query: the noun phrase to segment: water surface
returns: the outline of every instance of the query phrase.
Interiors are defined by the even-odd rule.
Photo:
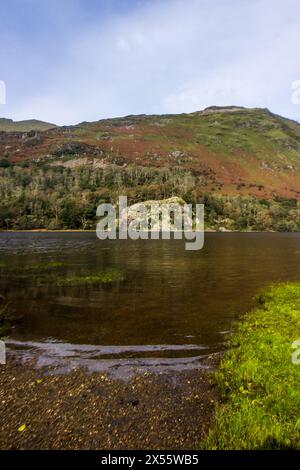
[[[9,303],[10,311],[23,319],[16,324],[8,343],[10,349],[24,358],[38,357],[38,364],[58,364],[62,370],[82,364],[92,370],[103,370],[122,375],[147,368],[161,370],[200,367],[208,353],[224,349],[224,333],[230,328],[231,322],[254,305],[254,298],[260,289],[274,282],[300,280],[300,234],[262,233],[206,233],[204,249],[200,251],[185,251],[183,241],[172,240],[134,241],[99,241],[94,233],[0,233],[0,293]],[[117,270],[124,274],[124,280],[103,284],[91,284],[83,282],[75,286],[64,286],[62,280],[76,276],[85,276],[107,269]]]

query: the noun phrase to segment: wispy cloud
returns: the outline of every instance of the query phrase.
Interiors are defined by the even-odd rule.
[[[291,83],[300,78],[298,43],[300,24],[300,3],[296,0],[254,0],[250,2],[214,0],[162,0],[123,2],[122,10],[118,1],[104,2],[69,0],[67,6],[59,10],[57,1],[43,0],[47,8],[36,10],[37,0],[26,1],[34,13],[33,17],[46,25],[47,35],[37,25],[33,34],[15,31],[13,35],[14,49],[6,42],[12,39],[12,33],[7,32],[0,37],[6,45],[3,71],[8,90],[8,103],[0,111],[17,119],[36,117],[59,123],[68,123],[136,113],[190,112],[214,104],[223,105],[230,104],[268,107],[276,112],[299,119],[300,107],[291,104]],[[17,45],[28,55],[19,56]],[[33,45],[34,38],[44,46]]]

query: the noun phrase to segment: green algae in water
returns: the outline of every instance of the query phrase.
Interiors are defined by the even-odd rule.
[[[27,265],[14,271],[14,280],[25,282],[30,284],[34,282],[35,286],[39,286],[40,287],[52,283],[53,285],[53,276],[56,280],[57,275],[56,270],[66,267],[66,263],[57,261],[52,261],[50,262],[33,264]],[[0,266],[0,273],[1,271],[1,264]]]
[[[57,285],[62,286],[74,286],[86,284],[107,284],[111,283],[118,282],[125,280],[125,276],[123,272],[115,269],[116,270],[105,270],[87,275],[83,276],[71,276],[64,279],[57,280]]]
[[[28,270],[39,271],[49,270],[58,268],[63,267],[67,264],[66,263],[55,261],[51,262],[42,264],[38,264],[32,265],[27,267]]]

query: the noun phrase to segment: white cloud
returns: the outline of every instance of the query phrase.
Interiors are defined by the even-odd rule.
[[[268,107],[276,112],[300,119],[300,107],[291,105],[291,83],[300,78],[298,44],[300,21],[300,3],[295,0],[255,0],[251,2],[242,2],[238,0],[212,2],[207,0],[167,0],[146,3],[129,12],[108,17],[104,22],[97,19],[79,29],[77,23],[65,46],[65,59],[49,76],[49,81],[43,82],[33,95],[19,97],[18,103],[9,112],[16,118],[35,117],[64,124],[135,113],[147,113],[190,112],[213,104],[222,105],[230,104]]]

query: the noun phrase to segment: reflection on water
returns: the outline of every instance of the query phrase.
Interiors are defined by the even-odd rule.
[[[253,306],[255,296],[260,288],[274,282],[300,279],[300,234],[260,234],[214,233],[206,234],[204,250],[191,252],[184,250],[184,241],[99,241],[93,233],[0,233],[0,292],[9,302],[12,313],[23,317],[11,334],[9,347],[26,358],[39,353],[40,364],[79,364],[102,370],[128,370],[133,367],[180,368],[199,366],[201,359],[211,352],[220,350],[223,346],[224,333],[230,326],[231,320]],[[84,277],[106,269],[115,269],[123,273],[125,279],[106,284],[85,282],[75,286],[60,285],[59,280],[71,277]]]

